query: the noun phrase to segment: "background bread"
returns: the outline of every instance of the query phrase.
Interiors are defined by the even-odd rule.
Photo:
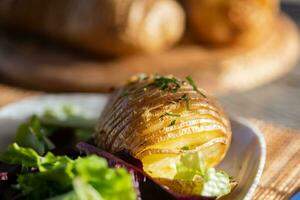
[[[23,30],[40,33],[55,39],[66,41],[72,44],[96,53],[107,55],[118,55],[139,52],[152,52],[164,49],[174,44],[181,36],[184,30],[184,13],[180,5],[176,2],[172,0],[90,0],[86,1],[80,0],[53,0],[49,1],[33,0],[0,0],[0,23],[19,30]]]
[[[264,36],[269,33],[270,29],[274,26],[274,22],[277,18],[278,8],[278,0],[181,0],[186,10],[188,25],[191,32],[196,40],[213,44],[220,44],[237,43],[241,44],[254,45]]]

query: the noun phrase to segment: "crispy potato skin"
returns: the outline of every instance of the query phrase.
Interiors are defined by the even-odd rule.
[[[142,160],[144,165],[154,159],[156,161],[161,159],[161,157],[175,156],[187,151],[204,151],[212,147],[221,149],[209,164],[211,166],[218,164],[224,157],[230,144],[231,136],[231,131],[229,121],[221,107],[213,97],[209,96],[204,91],[205,97],[197,92],[189,83],[177,79],[180,83],[180,87],[176,92],[160,88],[155,85],[155,76],[150,76],[142,80],[135,77],[132,81],[112,95],[99,120],[94,137],[95,143],[100,147],[110,152],[127,151],[134,157]],[[188,146],[190,150],[183,150]],[[150,156],[156,155],[150,159]],[[185,100],[188,96],[188,101]],[[210,151],[215,151],[211,148]]]
[[[142,52],[155,52],[169,47],[179,40],[184,30],[185,16],[181,6],[176,2],[172,0],[91,0],[87,1],[79,0],[53,0],[49,1],[33,0],[0,0],[0,23],[18,30],[34,32],[59,40],[67,42],[71,44],[102,55],[121,55]]]
[[[187,18],[189,29],[192,33],[195,39],[202,42],[219,45],[234,43],[249,45],[256,43],[271,30],[278,14],[279,6],[278,0],[183,0],[181,1],[185,8],[187,14]]]

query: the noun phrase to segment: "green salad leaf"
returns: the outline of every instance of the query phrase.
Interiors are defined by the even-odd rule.
[[[45,127],[42,124],[40,120],[37,116],[32,116],[30,120],[29,121],[24,123],[19,126],[16,135],[16,143],[21,146],[25,147],[29,147],[35,150],[41,155],[45,154],[48,151],[54,148],[55,147],[54,145],[47,137],[49,133]]]
[[[36,200],[40,199],[44,199],[50,197],[62,194],[68,192],[72,189],[72,180],[74,176],[74,172],[72,172],[73,167],[73,163],[69,163],[65,165],[58,166],[54,168],[39,172],[22,174],[18,176],[17,181],[19,185],[18,185],[23,195],[30,199]]]
[[[80,158],[75,161],[75,169],[82,181],[88,183],[99,192],[104,199],[112,200],[125,199],[135,199],[135,193],[133,187],[132,179],[128,172],[123,168],[119,168],[113,169],[108,167],[106,160],[102,159],[100,161],[98,156],[90,156],[85,158]]]
[[[88,118],[85,114],[78,110],[74,107],[67,105],[63,105],[57,109],[53,109],[49,108],[45,109],[45,112],[40,117],[41,121],[44,123],[48,125],[68,127],[79,129],[86,129],[90,130],[94,128],[96,121]]]
[[[90,139],[96,123],[96,119],[91,119],[83,113],[68,105],[65,105],[55,110],[50,108],[46,109],[44,113],[40,118],[41,122],[48,128],[52,128],[52,132],[58,129],[59,128],[72,128],[78,141],[86,141]]]
[[[89,140],[93,131],[96,122],[92,119],[90,119],[80,112],[74,108],[70,106],[65,105],[58,108],[56,110],[47,108],[44,113],[40,116],[34,115],[26,122],[22,124],[18,127],[15,140],[18,145],[24,147],[28,147],[34,149],[40,155],[45,155],[49,151],[55,149],[55,144],[49,139],[52,135],[60,130],[66,131],[66,129],[70,132],[74,133],[75,137],[75,141],[85,141]]]
[[[25,167],[30,167],[37,168],[38,172],[20,174],[17,179],[18,185],[23,194],[30,199],[36,200],[49,198],[54,199],[95,200],[119,200],[123,199],[134,200],[136,199],[136,194],[134,189],[131,175],[124,168],[109,168],[106,160],[97,156],[93,155],[86,157],[80,157],[74,160],[72,160],[66,156],[56,156],[49,152],[44,156],[41,156],[31,148],[20,147],[18,144],[14,143],[8,147],[7,151],[0,156],[1,161],[11,164],[19,164]]]
[[[203,159],[203,155],[199,152],[193,152],[189,153],[186,153],[181,156],[179,161],[176,166],[177,172],[174,179],[191,181],[195,181],[202,184],[197,184],[198,188],[199,186],[200,195],[205,196],[215,196],[219,197],[227,194],[231,191],[230,178],[225,172],[218,171],[215,169],[206,167],[205,163]]]
[[[25,167],[38,167],[39,160],[39,156],[37,153],[37,152],[30,148],[23,148],[18,145],[19,144],[14,143],[10,145],[4,153],[0,155],[0,160],[6,163],[13,164],[21,165]]]
[[[78,198],[78,199],[83,200],[87,199],[96,200],[101,200],[103,199],[99,192],[91,185],[87,183],[79,178],[77,178],[73,180],[73,186],[76,194]]]
[[[71,191],[51,198],[46,199],[48,200],[103,200],[103,198],[97,190],[89,184],[81,180],[81,178],[75,178],[72,182],[72,183],[74,190]]]

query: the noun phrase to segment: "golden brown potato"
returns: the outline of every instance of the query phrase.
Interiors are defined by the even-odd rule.
[[[266,34],[270,31],[276,18],[278,11],[278,0],[181,0],[186,10],[188,23],[190,30],[195,38],[200,41],[215,44],[241,43],[242,44],[252,44],[257,42]]]
[[[7,25],[16,29],[40,33],[53,38],[69,42],[69,43],[99,54],[110,55],[119,55],[140,52],[152,52],[161,50],[167,48],[175,43],[181,36],[184,30],[185,17],[181,6],[176,2],[172,0],[91,0],[87,1],[79,0],[53,0],[49,1],[33,0],[0,0],[0,23]]]
[[[170,76],[165,77],[161,76],[144,76],[133,76],[128,84],[113,94],[99,120],[94,137],[96,145],[110,152],[117,152],[123,150],[127,151],[134,157],[141,160],[145,171],[154,178],[161,178],[172,179],[176,171],[175,165],[181,154],[198,151],[203,153],[206,166],[211,167],[219,163],[225,155],[230,144],[231,136],[231,131],[229,121],[222,109],[216,101],[204,91],[196,87],[191,78],[183,81]]]

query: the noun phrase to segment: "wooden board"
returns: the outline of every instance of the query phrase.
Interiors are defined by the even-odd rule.
[[[231,91],[244,90],[251,88],[270,81],[289,71],[296,61],[299,56],[300,43],[298,31],[296,25],[286,16],[283,15],[279,17],[278,22],[273,31],[267,36],[263,42],[252,48],[242,48],[237,46],[233,46],[226,48],[208,48],[195,44],[182,44],[168,51],[159,54],[147,55],[138,55],[115,59],[100,58],[95,56],[88,55],[42,41],[36,41],[31,38],[27,39],[21,39],[17,37],[13,37],[5,33],[0,33],[0,72],[1,76],[12,82],[23,86],[50,91],[108,92],[113,88],[119,86],[127,80],[129,76],[138,73],[148,73],[173,74],[182,78],[188,75],[192,75],[195,80],[202,87],[214,93],[223,93]]]

